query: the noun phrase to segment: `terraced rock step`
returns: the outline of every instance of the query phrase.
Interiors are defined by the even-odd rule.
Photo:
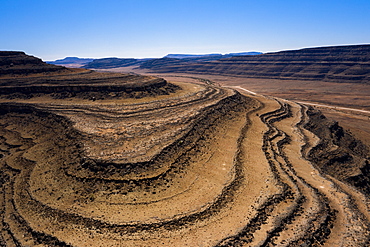
[[[31,56],[27,55],[23,52],[7,51],[0,51],[0,77],[16,77],[20,75],[26,75],[38,73],[43,73],[70,72],[70,69],[63,67],[44,63],[41,59]]]
[[[0,246],[369,246],[370,228],[369,202],[365,187],[352,187],[346,177],[334,176],[325,170],[322,161],[315,156],[317,150],[334,150],[338,145],[338,152],[331,154],[333,159],[347,150],[347,142],[337,145],[335,139],[338,129],[319,121],[320,117],[309,108],[289,101],[256,95],[245,96],[231,89],[204,84],[174,83],[173,90],[134,98],[120,97],[91,100],[74,95],[63,99],[54,99],[48,95],[34,95],[30,98],[4,99],[0,106],[0,183],[1,189],[0,206]],[[354,152],[352,162],[366,162],[365,155]]]
[[[351,45],[348,46],[319,47],[269,53],[252,56],[239,56],[221,59],[215,61],[201,62],[195,62],[191,63],[187,62],[170,61],[161,59],[141,67],[160,73],[183,73],[213,75],[229,75],[235,77],[298,80],[320,81],[344,83],[369,83],[370,75],[370,45]]]

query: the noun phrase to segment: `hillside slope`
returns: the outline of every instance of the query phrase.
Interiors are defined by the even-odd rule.
[[[138,98],[150,95],[156,95],[167,94],[177,89],[177,87],[160,78],[149,76],[115,73],[100,73],[86,69],[70,68],[48,64],[44,62],[40,59],[26,54],[22,52],[16,52],[0,51],[0,99],[21,98],[30,98],[44,96],[59,98],[66,98],[75,97],[96,99],[107,98]]]
[[[69,70],[64,67],[58,66],[45,63],[41,59],[31,56],[27,55],[23,52],[13,51],[0,51],[0,77],[5,75],[9,76],[16,75],[27,75],[37,73],[60,72]]]
[[[241,56],[200,63],[186,64],[162,64],[162,66],[147,66],[144,68],[163,73],[181,73],[204,74],[227,75],[238,76],[252,78],[286,79],[293,80],[317,80],[335,82],[345,82],[370,83],[370,45],[354,45],[352,46],[338,46],[328,47],[310,48],[299,50],[285,51],[252,56]]]
[[[46,61],[46,63],[57,65],[64,66],[72,68],[79,68],[93,61],[95,59],[86,58],[70,57],[66,57],[66,58],[53,61]]]
[[[103,58],[101,59],[95,59],[92,61],[84,65],[83,68],[92,69],[106,69],[113,68],[130,66],[134,65],[138,65],[144,62],[146,60],[129,58],[128,59],[122,58]]]
[[[84,65],[83,68],[92,69],[109,69],[123,67],[134,66],[138,66],[141,68],[148,68],[152,69],[161,68],[165,66],[172,65],[183,65],[193,63],[212,61],[218,60],[224,58],[228,58],[234,56],[248,55],[252,55],[261,54],[258,52],[244,52],[242,53],[218,54],[193,55],[189,54],[169,54],[162,58],[146,58],[142,59],[126,58],[108,58],[96,59]]]

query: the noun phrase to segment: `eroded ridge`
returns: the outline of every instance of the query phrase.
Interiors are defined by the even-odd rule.
[[[136,245],[138,241],[151,245],[169,241],[180,243],[184,235],[210,222],[224,209],[229,207],[242,180],[241,164],[235,161],[235,154],[240,144],[241,129],[246,130],[246,114],[259,104],[255,101],[244,97],[232,90],[192,84],[182,86],[188,89],[165,97],[117,102],[100,101],[88,104],[72,104],[64,102],[22,104],[2,103],[1,134],[1,161],[3,194],[2,242],[22,246],[42,244],[47,245],[95,246]],[[115,151],[104,155],[105,150]]]
[[[271,197],[259,208],[257,216],[237,234],[221,241],[217,246],[368,246],[370,237],[369,226],[369,201],[365,195],[359,192],[354,188],[328,175],[321,173],[319,167],[309,161],[309,156],[317,145],[325,146],[326,140],[320,140],[317,136],[305,129],[308,124],[321,124],[317,122],[311,122],[307,113],[307,107],[283,100],[277,99],[264,99],[265,104],[270,104],[274,101],[279,108],[260,115],[261,120],[268,128],[263,137],[263,149],[278,185],[281,189],[278,193]]]
[[[206,85],[177,83],[177,89],[164,95],[148,96],[135,99],[127,98],[96,100],[56,99],[52,101],[31,99],[1,104],[0,121],[1,217],[0,245],[11,246],[303,246],[369,246],[369,201],[364,194],[343,179],[326,174],[314,156],[315,150],[335,149],[331,142],[325,142],[311,126],[320,124],[306,106],[280,99],[268,98],[256,95],[246,97],[233,90]]]

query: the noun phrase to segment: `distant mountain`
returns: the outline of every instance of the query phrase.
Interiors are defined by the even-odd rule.
[[[169,54],[162,58],[147,58],[143,59],[125,58],[116,58],[116,57],[97,59],[86,58],[70,57],[66,57],[66,58],[53,61],[48,61],[47,63],[56,65],[60,65],[68,67],[76,68],[99,69],[108,69],[121,67],[136,66],[140,66],[140,68],[148,68],[152,66],[161,66],[161,64],[168,64],[172,63],[176,64],[200,62],[213,61],[234,56],[251,55],[255,55],[262,54],[259,52],[244,52],[240,53],[231,53],[222,55],[217,53],[211,54],[196,55],[194,54]],[[168,59],[177,59],[175,60],[166,60]]]
[[[104,58],[100,59],[96,59],[83,66],[83,68],[92,69],[107,69],[121,67],[125,67],[130,66],[139,65],[146,61],[152,59],[143,59],[125,58]]]
[[[165,58],[175,58],[179,59],[190,58],[201,58],[210,57],[219,58],[217,59],[223,58],[235,56],[254,55],[258,55],[263,53],[259,52],[239,52],[241,53],[236,53],[220,54],[217,53],[211,54],[195,55],[197,54],[169,54],[164,57]]]
[[[251,78],[265,78],[297,80],[317,80],[335,82],[345,82],[370,83],[370,45],[353,45],[351,46],[337,46],[327,47],[309,48],[298,50],[284,51],[257,55],[237,56],[211,61],[179,62],[163,64],[160,66],[145,67],[160,73],[182,73],[227,75]]]
[[[86,58],[70,57],[66,57],[66,58],[53,61],[46,61],[46,63],[57,65],[60,65],[68,67],[72,67],[76,68],[81,67],[86,64],[93,61],[95,59],[90,58]]]
[[[264,53],[261,52],[242,52],[238,53],[229,53],[224,55],[227,56],[231,56],[229,57],[234,56],[244,56],[249,55],[251,56],[256,55],[260,55]]]
[[[180,54],[169,54],[162,58],[157,59],[149,60],[141,64],[140,63],[140,68],[145,69],[150,69],[155,70],[164,68],[167,66],[177,66],[188,65],[198,63],[216,61],[221,59],[228,58],[235,56],[241,56],[246,54],[250,55],[263,54],[258,52],[244,52],[242,53],[232,53],[223,55],[221,54],[206,54],[202,55]]]
[[[182,59],[174,58],[164,57],[162,58],[149,60],[141,64],[140,63],[140,68],[145,69],[150,69],[155,70],[158,68],[169,66],[178,65],[184,64],[184,61],[188,59]],[[195,58],[191,58],[192,61]]]
[[[178,59],[191,58],[197,58],[211,56],[222,56],[222,54],[218,54],[216,53],[214,54],[205,54],[201,55],[189,54],[169,54],[164,57],[165,58],[174,58]]]
[[[95,59],[90,58],[86,58],[70,57],[66,57],[66,58],[53,61],[49,61],[46,63],[55,64],[62,64],[79,63],[88,63],[94,60]]]
[[[171,58],[171,54],[169,57],[168,55],[162,58],[154,58],[156,59],[150,58],[143,59],[123,58],[110,58],[96,59],[82,66],[83,68],[92,69],[108,69],[122,67],[134,66],[138,66],[141,68],[147,68],[160,67],[164,65],[169,65],[190,63],[219,60],[218,59],[224,58],[224,56],[220,54],[221,55],[212,54],[214,55],[200,55],[172,54],[175,58]],[[178,57],[182,57],[181,59]]]
[[[222,55],[209,55],[205,56],[200,56],[192,57],[192,56],[184,58],[170,58],[166,56],[162,58],[149,60],[141,64],[140,63],[140,68],[145,69],[161,69],[162,67],[171,66],[179,66],[189,64],[193,64],[202,62],[213,61],[218,60],[225,57]]]

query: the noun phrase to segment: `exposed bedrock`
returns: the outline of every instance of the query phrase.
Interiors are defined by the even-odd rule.
[[[369,200],[361,191],[369,185],[366,181],[354,189],[344,173],[358,161],[364,161],[365,150],[336,124],[323,121],[321,115],[304,106],[283,100],[258,96],[246,97],[233,90],[206,85],[179,83],[174,91],[149,97],[108,99],[95,101],[70,98],[62,100],[9,102],[0,104],[0,208],[0,245],[5,246],[261,246],[369,246]],[[321,150],[330,156],[327,161],[336,165],[340,163],[343,176],[335,176],[332,165],[321,166]],[[359,169],[367,170],[367,165],[358,165]],[[345,157],[345,152],[353,158]]]
[[[177,85],[172,84],[161,78],[130,75],[88,72],[81,73],[72,73],[54,78],[51,76],[41,76],[30,79],[23,78],[15,79],[0,79],[0,97],[8,99],[13,99],[20,98],[27,99],[35,97],[48,96],[57,99],[63,99],[75,97],[83,99],[98,100],[107,99],[130,98],[140,98],[152,96],[165,95],[172,93],[179,89]]]
[[[319,111],[312,108],[310,108],[308,112],[311,120],[304,126],[320,138],[320,142],[308,154],[309,159],[315,163],[323,172],[332,176],[340,180],[347,181],[369,195],[370,195],[370,175],[369,171],[370,165],[369,163],[370,159],[368,147],[352,136],[348,131],[346,132],[342,127],[338,125],[338,122],[330,121]]]
[[[27,55],[23,52],[7,51],[0,51],[0,76],[12,76],[27,75],[37,73],[44,73],[57,72],[70,71],[67,68],[44,63],[41,59],[31,56]]]

